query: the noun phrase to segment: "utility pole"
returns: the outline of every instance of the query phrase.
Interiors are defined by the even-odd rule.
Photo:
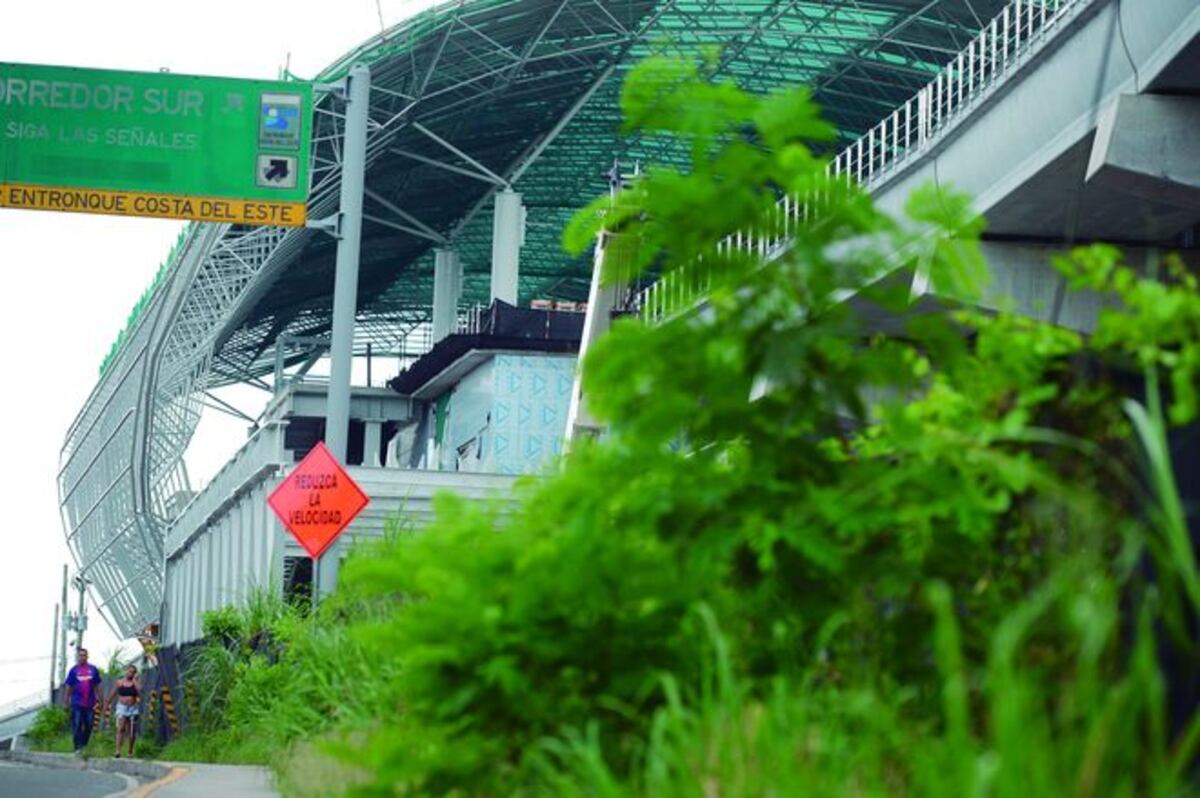
[[[59,683],[57,678],[58,664],[59,625],[60,617],[60,605],[56,604],[54,609],[53,622],[52,647],[52,654],[50,660],[50,673],[49,677],[50,701],[53,705],[54,699],[54,692]]]
[[[60,617],[61,621],[59,629],[60,639],[59,651],[60,663],[58,679],[59,684],[65,680],[67,667],[67,621],[68,607],[67,603],[68,591],[68,566],[63,564],[62,591],[60,607]]]
[[[86,587],[89,582],[82,574],[76,574],[75,581],[75,585],[79,592],[78,609],[78,613],[75,620],[76,641],[75,645],[77,653],[83,646],[83,633],[87,626],[87,618],[85,609]]]

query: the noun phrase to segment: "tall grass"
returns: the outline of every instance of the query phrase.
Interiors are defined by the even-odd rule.
[[[353,629],[350,622],[367,623],[376,609],[346,593],[330,599],[318,610],[288,602],[266,590],[251,591],[245,603],[204,614],[205,643],[190,656],[183,676],[197,695],[198,718],[179,739],[169,743],[162,756],[184,760],[269,764],[282,762],[294,741],[317,739],[324,731],[336,727],[347,730],[371,723],[388,695],[397,665],[395,661],[381,660]]]
[[[943,710],[937,718],[925,717],[904,687],[842,688],[819,679],[773,678],[764,689],[735,674],[728,645],[709,614],[706,621],[713,643],[705,689],[687,699],[672,676],[663,678],[664,705],[654,715],[636,767],[626,772],[614,771],[595,723],[543,741],[527,757],[535,793],[550,796],[718,796],[727,797],[825,795],[884,796],[1080,796],[1193,795],[1200,789],[1194,780],[1195,723],[1172,749],[1163,735],[1166,707],[1149,606],[1140,613],[1131,647],[1116,651],[1120,595],[1111,581],[1096,578],[1094,567],[1081,563],[1064,571],[1015,610],[995,632],[987,665],[976,682],[963,662],[953,598],[944,584],[932,583],[927,596],[934,621]],[[1068,668],[1051,677],[1044,667],[1024,656],[1035,642],[1039,624],[1055,614],[1069,618],[1077,646]],[[1104,659],[1121,658],[1124,672],[1115,680],[1105,675]]]

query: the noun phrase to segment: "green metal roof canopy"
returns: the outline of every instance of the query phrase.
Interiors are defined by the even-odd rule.
[[[464,303],[487,302],[491,249],[490,193],[507,181],[524,196],[529,222],[521,266],[520,297],[586,298],[589,265],[566,257],[558,242],[563,225],[575,210],[604,190],[612,162],[676,162],[682,155],[663,143],[621,137],[618,98],[623,75],[639,60],[656,51],[693,56],[715,48],[721,75],[756,93],[805,82],[849,143],[927,83],[1003,5],[1003,0],[479,0],[448,3],[420,14],[363,45],[324,72],[318,81],[335,81],[356,61],[371,64],[373,133],[360,280],[360,351],[369,340],[380,353],[397,351],[401,333],[427,318],[432,291],[432,249],[442,239],[454,239],[466,271]],[[217,383],[269,372],[278,335],[322,335],[328,331],[335,242],[327,236],[307,235],[275,279],[262,280],[220,342]],[[311,217],[334,210],[340,128],[337,99],[326,95],[318,113]]]

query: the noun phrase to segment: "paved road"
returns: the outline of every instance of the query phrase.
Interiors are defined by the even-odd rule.
[[[7,762],[0,762],[0,796],[7,798],[101,798],[119,793],[126,788],[126,781],[119,776],[91,771],[70,770]]]

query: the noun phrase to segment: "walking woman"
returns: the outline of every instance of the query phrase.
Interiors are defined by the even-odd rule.
[[[115,700],[116,736],[116,748],[115,757],[120,759],[122,740],[127,740],[129,757],[133,755],[136,735],[136,721],[139,714],[139,706],[141,690],[137,677],[137,668],[129,664],[125,670],[125,675],[116,681],[110,701]]]

